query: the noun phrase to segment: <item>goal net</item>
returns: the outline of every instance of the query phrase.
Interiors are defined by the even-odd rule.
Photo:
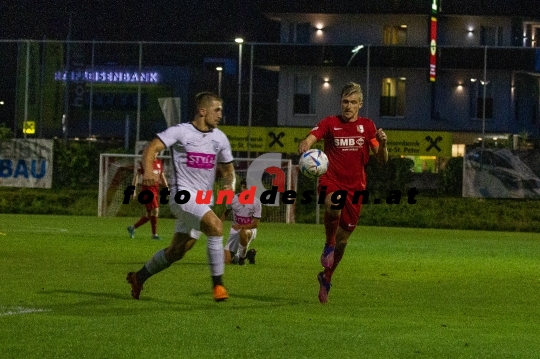
[[[135,199],[130,199],[129,204],[123,204],[125,191],[127,187],[132,185],[132,181],[142,158],[142,155],[118,154],[105,153],[100,155],[99,191],[98,198],[98,216],[140,216],[146,209]],[[280,200],[278,205],[263,205],[261,221],[272,222],[291,223],[295,222],[295,204],[283,204]],[[280,190],[296,190],[296,184],[298,180],[298,173],[297,166],[293,166],[291,160],[281,160],[281,168],[285,177],[284,186]],[[246,178],[248,167],[256,159],[236,158],[234,163],[237,180],[237,190],[239,190],[240,181]],[[276,185],[277,175],[271,172],[264,172],[262,176],[261,181],[265,189],[269,190]],[[166,178],[169,179],[172,168],[170,156],[157,156],[162,160]],[[173,218],[168,205],[160,205],[160,217]],[[219,174],[214,187],[214,194],[224,187]],[[225,204],[213,204],[214,211],[219,215],[225,210]],[[139,194],[140,188],[140,182],[136,190]],[[169,201],[175,200],[169,197]],[[218,199],[215,194],[214,199]]]

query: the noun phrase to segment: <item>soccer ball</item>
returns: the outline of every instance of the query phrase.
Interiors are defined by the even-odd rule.
[[[302,154],[299,161],[300,170],[302,174],[310,178],[314,178],[318,177],[322,175],[327,171],[328,167],[328,159],[325,153],[318,149],[310,149]]]

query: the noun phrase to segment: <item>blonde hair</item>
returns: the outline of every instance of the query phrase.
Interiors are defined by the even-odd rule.
[[[363,95],[361,87],[359,84],[352,82],[348,82],[343,88],[341,94],[341,98],[350,96],[350,95],[354,94],[358,94],[361,102],[363,101]]]

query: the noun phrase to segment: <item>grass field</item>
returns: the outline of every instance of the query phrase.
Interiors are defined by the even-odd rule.
[[[150,240],[149,226],[140,227],[134,240],[128,238],[125,228],[135,219],[0,214],[0,358],[494,358],[540,358],[540,234],[374,227],[359,227],[352,237],[345,256],[334,277],[329,304],[319,304],[316,275],[320,268],[318,261],[323,242],[323,225],[289,225],[261,223],[259,235],[251,247],[258,250],[257,265],[227,266],[224,278],[231,298],[226,302],[216,304],[212,299],[204,239],[181,261],[147,281],[140,301],[132,300],[124,277],[128,271],[138,270],[155,251],[168,244],[173,228],[173,220],[162,220],[159,225],[164,242]]]

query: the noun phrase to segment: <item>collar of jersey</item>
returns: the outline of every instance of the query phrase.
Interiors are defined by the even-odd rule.
[[[209,133],[213,131],[213,129],[211,129],[207,131],[203,131],[197,128],[193,123],[194,122],[190,122],[191,125],[198,131],[202,133]]]

